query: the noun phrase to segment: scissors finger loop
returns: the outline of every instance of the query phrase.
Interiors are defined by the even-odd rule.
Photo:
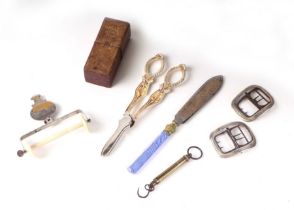
[[[153,77],[157,77],[163,74],[165,70],[164,65],[165,61],[164,63],[164,56],[162,54],[158,54],[148,60],[145,66],[145,74],[148,75],[149,75]],[[154,73],[151,72],[151,68],[154,63],[155,65],[155,61],[156,63],[157,61],[160,62],[160,66],[158,70]]]
[[[186,75],[186,66],[184,64],[180,64],[180,65],[174,67],[170,69],[167,73],[165,77],[165,83],[169,83],[170,84],[172,88],[177,86],[181,84],[184,80]],[[173,74],[177,73],[175,72],[179,72],[181,73],[181,77],[177,80],[178,81],[172,82],[172,78]]]

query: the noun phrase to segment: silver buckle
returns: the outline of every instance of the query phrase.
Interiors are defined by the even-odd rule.
[[[232,104],[233,109],[235,110],[237,114],[241,116],[245,121],[252,121],[254,120],[267,110],[272,107],[274,103],[274,99],[273,98],[265,89],[261,87],[256,85],[253,85],[248,87],[240,93],[233,99]],[[252,109],[251,113],[250,113],[244,109],[248,109],[250,108]],[[242,107],[242,104],[247,105],[246,107]]]
[[[256,145],[256,141],[255,137],[252,132],[247,125],[241,122],[234,122],[227,124],[217,129],[211,133],[210,138],[212,140],[215,147],[217,151],[221,157],[229,157],[244,150],[255,146]]]

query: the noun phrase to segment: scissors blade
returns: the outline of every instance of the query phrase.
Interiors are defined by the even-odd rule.
[[[219,91],[222,86],[223,82],[223,76],[219,75],[211,78],[204,83],[192,96],[177,113],[174,120],[178,125],[184,123],[191,117],[199,110]]]
[[[134,120],[132,118],[129,114],[125,114],[121,120],[120,119],[119,124],[117,128],[113,134],[106,143],[103,148],[101,152],[101,154],[102,156],[106,156],[110,154],[115,146],[116,146],[123,134],[134,124]]]

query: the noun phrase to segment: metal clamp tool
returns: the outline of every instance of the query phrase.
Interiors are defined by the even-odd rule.
[[[109,155],[122,137],[123,133],[133,126],[136,120],[143,111],[162,102],[166,95],[174,88],[180,85],[184,81],[186,69],[185,65],[181,64],[168,70],[164,79],[164,82],[161,84],[159,89],[152,93],[147,102],[139,108],[135,109],[144,97],[148,94],[150,86],[154,83],[156,78],[163,74],[165,72],[164,63],[164,59],[163,55],[158,54],[149,60],[148,60],[145,66],[145,74],[142,81],[138,86],[135,91],[134,97],[124,113],[123,118],[119,121],[119,125],[113,134],[110,138],[106,143],[102,150],[101,155],[104,156]],[[158,70],[154,73],[151,72],[151,66],[158,60],[161,64]],[[172,82],[171,80],[172,75],[177,72],[180,72],[182,75],[180,79],[176,82]]]
[[[46,124],[20,137],[20,139],[24,150],[20,150],[16,153],[21,158],[26,152],[31,154],[36,155],[35,150],[72,131],[80,128],[84,128],[88,131],[88,124],[90,120],[81,110],[77,110],[65,115],[62,117],[55,119],[54,120],[53,116],[56,110],[55,104],[42,98],[40,95],[38,95],[31,97],[34,102],[33,107],[31,111],[31,117],[36,120],[42,120]],[[56,132],[51,132],[51,134],[44,136],[40,139],[32,139],[33,135],[38,134],[47,128],[51,128]],[[66,127],[60,123],[70,119],[74,122],[70,122]]]

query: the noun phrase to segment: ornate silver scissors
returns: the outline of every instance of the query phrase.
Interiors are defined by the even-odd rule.
[[[157,54],[157,55],[148,60],[145,66],[145,73],[141,82],[136,89],[134,96],[132,100],[128,106],[122,118],[119,122],[118,126],[114,133],[106,143],[102,150],[101,155],[104,156],[109,155],[113,149],[117,144],[121,138],[124,132],[133,126],[136,120],[142,112],[148,108],[156,105],[162,102],[166,95],[174,88],[180,85],[184,81],[185,77],[186,68],[184,64],[181,64],[168,70],[165,76],[164,81],[160,86],[160,88],[153,93],[152,93],[147,102],[137,109],[135,109],[146,95],[148,94],[150,87],[155,81],[156,78],[160,76],[165,72],[164,63],[164,58],[162,54]],[[160,66],[158,70],[154,73],[151,72],[151,66],[158,61],[160,62]],[[172,75],[179,71],[182,76],[178,81],[172,82]]]

